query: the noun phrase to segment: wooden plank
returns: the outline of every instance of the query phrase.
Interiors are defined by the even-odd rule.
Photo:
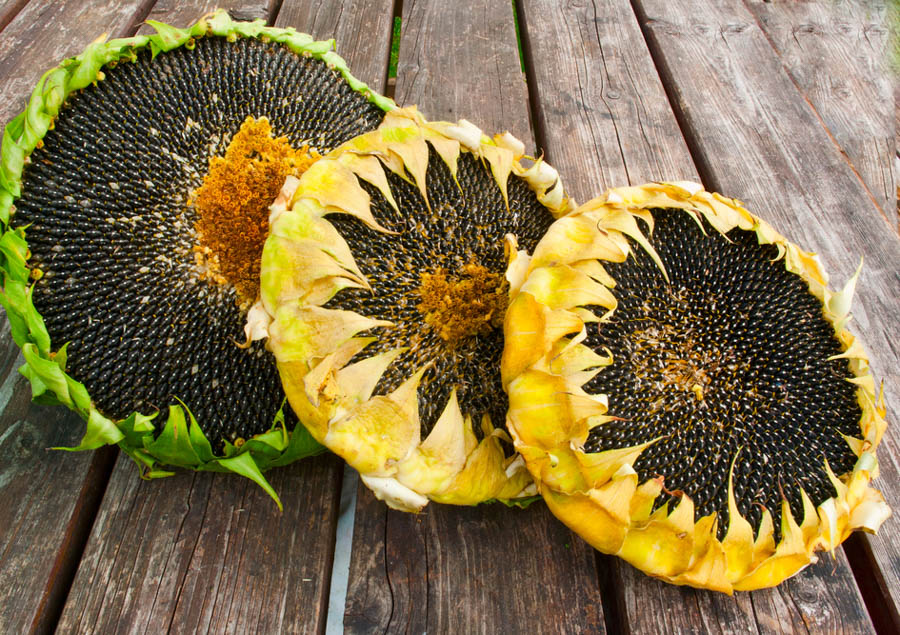
[[[738,592],[731,597],[684,587],[674,586],[649,577],[624,562],[617,562],[617,575],[621,585],[625,616],[631,635],[652,634],[663,632],[720,633],[876,633],[860,596],[843,551],[838,549],[835,562],[827,555],[822,555],[819,562],[774,588],[748,592]]]
[[[344,622],[345,633],[389,632],[488,633],[547,632],[596,633],[604,630],[604,614],[597,586],[593,549],[555,520],[541,501],[522,511],[497,504],[458,508],[431,503],[423,512],[414,515],[387,509],[365,486],[359,487],[350,575]]]
[[[29,629],[52,630],[96,509],[96,503],[108,476],[105,466],[114,454],[53,452],[46,448],[77,444],[85,424],[69,410],[31,405],[29,384],[16,372],[22,361],[3,316],[0,338],[0,457],[0,550],[0,632],[22,632]],[[5,97],[0,107],[0,120],[4,123],[24,109],[28,96],[42,73],[66,57],[78,53],[104,30],[120,36],[128,33],[146,1],[125,2],[104,1],[41,3],[5,2],[0,9],[0,24],[5,24],[0,42],[0,89]]]
[[[87,1],[67,0],[53,3],[32,2],[25,6],[4,30],[0,43],[0,90],[6,97],[0,104],[0,121],[5,122],[24,110],[27,98],[43,73],[63,59],[81,52],[86,45],[105,32],[112,38],[132,34],[137,21],[141,19],[152,0],[93,0]]]
[[[348,632],[601,632],[605,627],[596,561],[590,548],[554,519],[541,502],[525,510],[509,509],[497,504],[468,508],[430,504],[422,514],[412,515],[389,510],[364,487],[359,489],[344,627]],[[404,2],[396,96],[398,103],[419,105],[421,111],[433,119],[469,119],[489,133],[509,130],[533,148],[526,91],[521,75],[510,3],[482,2],[471,4]]]
[[[91,464],[91,453],[71,454],[47,449],[51,447],[77,444],[85,427],[77,415],[61,408],[38,407],[30,404],[30,387],[16,370],[23,361],[17,355],[18,349],[7,341],[3,347],[0,398],[5,402],[0,421],[0,498],[4,503],[0,508],[0,633],[26,632],[35,622],[42,622],[47,608],[60,581],[61,567],[65,567],[69,559],[78,557],[79,545],[69,544],[78,525],[69,527],[79,505],[79,497]]]
[[[454,121],[464,118],[492,134],[508,130],[532,148],[534,135],[531,128],[525,80],[521,70],[511,6],[499,6],[503,3],[479,0],[466,4],[419,1],[404,2],[395,100],[402,105],[416,104],[426,117]]]
[[[371,86],[374,90],[384,93],[392,30],[393,0],[310,0],[301,2],[285,0],[279,12],[275,25],[285,27],[292,26],[299,31],[308,33],[319,39],[336,39],[336,51],[348,62],[353,75]]]
[[[204,15],[218,8],[228,10],[232,18],[239,20],[248,20],[263,19],[268,21],[274,12],[276,0],[191,0],[186,2],[181,0],[157,0],[146,18],[161,21],[183,28],[195,22]],[[137,33],[151,33],[156,32],[150,26],[145,24],[139,29]]]
[[[693,0],[677,10],[660,0],[640,0],[637,5],[655,56],[687,135],[706,185],[744,200],[749,208],[770,221],[790,239],[818,253],[838,285],[850,277],[864,254],[866,265],[856,289],[854,328],[870,353],[874,377],[883,379],[888,397],[888,421],[897,421],[900,386],[900,354],[896,341],[896,317],[900,312],[900,284],[895,273],[900,257],[900,241],[884,217],[872,212],[872,199],[787,73],[751,14],[739,0],[719,0],[716,4]],[[860,564],[866,571],[875,566],[886,581],[888,596],[868,600],[886,604],[894,617],[900,593],[900,558],[896,557],[900,530],[896,522],[887,521],[876,538],[865,537],[876,561]],[[890,428],[880,449],[881,477],[876,483],[895,510],[900,502],[897,431]]]
[[[802,2],[774,3],[752,0],[747,5],[779,54],[789,74],[821,118],[836,142],[857,170],[883,213],[896,228],[896,177],[893,159],[895,151],[893,85],[888,70],[888,46],[887,7],[885,2],[856,0],[839,3]]]
[[[119,459],[58,627],[61,632],[167,632],[316,632],[323,625],[328,591],[331,553],[327,547],[333,539],[336,508],[331,500],[338,487],[339,464],[333,456],[322,456],[269,472],[270,482],[284,496],[285,510],[281,515],[274,503],[257,485],[233,475],[183,472],[162,481],[145,482],[137,478],[135,467],[128,458]]]
[[[562,5],[550,0],[523,0],[520,14],[536,128],[541,132],[542,148],[551,164],[559,170],[568,191],[580,202],[598,196],[609,187],[663,180],[700,180],[648,51],[629,3],[609,0],[592,3],[567,2]]]
[[[697,172],[629,1],[613,0],[588,4],[571,2],[561,7],[544,0],[523,0],[522,5],[523,30],[532,96],[540,101],[535,125],[544,132],[548,157],[558,163],[568,188],[597,194],[608,186],[676,178],[697,178]],[[803,632],[806,624],[825,630],[871,629],[845,556],[839,551],[835,564],[826,556],[795,579],[776,589],[729,597],[665,584],[644,575],[625,563],[615,563],[612,586],[620,593],[618,623],[636,633],[695,630],[746,632],[780,629]],[[808,598],[827,598],[842,610],[822,610]],[[690,62],[683,61],[685,74],[691,71]]]

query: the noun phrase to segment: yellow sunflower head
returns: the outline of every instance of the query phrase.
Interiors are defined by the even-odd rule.
[[[799,249],[735,201],[688,183],[659,183],[611,190],[555,222],[524,264],[506,317],[502,375],[509,397],[508,428],[551,510],[599,550],[619,556],[653,576],[675,583],[728,592],[774,586],[814,560],[816,549],[834,550],[855,528],[875,531],[890,513],[880,493],[868,484],[878,474],[875,450],[885,429],[883,398],[877,396],[864,351],[845,328],[857,272],[841,293],[828,291],[826,275],[813,255]]]
[[[379,497],[398,509],[418,510],[430,500],[468,505],[491,499],[511,499],[533,494],[533,483],[504,428],[507,404],[499,376],[503,317],[508,301],[511,271],[525,260],[517,245],[530,249],[568,204],[555,171],[540,160],[523,166],[524,146],[508,134],[489,138],[471,123],[426,122],[413,108],[390,112],[379,129],[348,142],[312,165],[299,180],[290,179],[273,208],[261,268],[261,300],[251,313],[246,330],[251,338],[268,336],[292,408],[316,439],[347,460]]]

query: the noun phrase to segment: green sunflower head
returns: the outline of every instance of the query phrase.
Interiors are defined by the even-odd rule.
[[[0,267],[3,277],[2,302],[26,362],[21,372],[30,380],[35,400],[66,405],[85,419],[88,428],[77,450],[116,443],[139,464],[145,477],[166,476],[171,467],[239,472],[271,490],[260,471],[322,451],[287,408],[273,359],[261,345],[242,346],[247,309],[256,300],[252,281],[267,228],[268,207],[287,174],[298,174],[317,156],[367,130],[375,129],[394,104],[352,77],[330,42],[319,42],[294,30],[266,27],[263,22],[236,22],[219,10],[184,29],[150,21],[154,34],[92,43],[83,53],[46,72],[35,89],[24,112],[5,126],[0,167]],[[239,145],[239,129],[250,118],[260,126],[247,134],[263,145]],[[266,178],[244,182],[235,176],[237,168]],[[247,151],[231,160],[228,150],[234,144]],[[206,182],[222,161],[227,171]]]

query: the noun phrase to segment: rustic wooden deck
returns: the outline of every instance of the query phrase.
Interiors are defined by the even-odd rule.
[[[868,346],[876,378],[884,378],[892,427],[880,449],[880,487],[895,510],[900,510],[900,295],[894,88],[884,62],[888,38],[885,1],[764,2],[755,0],[515,0],[248,0],[0,0],[0,121],[13,117],[43,70],[82,48],[101,33],[122,37],[140,30],[147,17],[185,25],[219,4],[238,16],[297,28],[321,39],[334,37],[355,75],[404,104],[416,103],[430,118],[468,118],[488,131],[510,130],[559,169],[571,194],[581,202],[613,185],[686,177],[740,199],[797,243],[817,251],[839,286],[866,256],[855,305],[855,330]],[[878,536],[858,535],[777,589],[726,596],[663,584],[589,548],[538,504],[524,511],[495,505],[464,509],[431,505],[419,516],[392,512],[360,487],[353,512],[340,521],[353,520],[352,546],[336,538],[343,467],[334,457],[318,457],[271,474],[286,506],[282,515],[260,489],[234,476],[184,473],[163,481],[142,482],[130,460],[111,449],[73,455],[44,449],[75,442],[83,429],[74,414],[32,405],[26,381],[16,371],[21,361],[4,325],[0,359],[0,632],[318,632],[342,624],[347,632],[512,633],[551,632],[900,632],[900,519],[890,518]],[[395,17],[402,17],[398,77],[388,81],[391,29]],[[329,601],[334,568],[336,586],[346,584],[346,602]]]

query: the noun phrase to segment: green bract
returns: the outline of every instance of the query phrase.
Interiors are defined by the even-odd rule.
[[[27,264],[31,254],[26,239],[27,227],[11,227],[17,199],[22,196],[23,174],[32,152],[41,147],[69,95],[103,80],[105,65],[135,61],[139,53],[150,50],[152,57],[182,46],[193,50],[198,38],[214,36],[234,41],[241,37],[280,43],[297,54],[323,61],[329,68],[339,73],[351,88],[383,111],[394,109],[394,102],[371,91],[365,84],[351,76],[344,60],[333,52],[333,41],[317,41],[295,30],[268,27],[260,20],[248,23],[232,21],[225,11],[217,11],[184,30],[149,20],[156,33],[92,43],[85,51],[44,74],[30,97],[26,110],[6,125],[0,155],[0,270],[4,279],[0,300],[7,313],[13,338],[20,347],[26,363],[19,371],[30,380],[35,403],[64,405],[75,411],[88,423],[80,445],[68,450],[88,450],[115,443],[138,463],[145,479],[171,475],[163,465],[210,471],[235,472],[256,481],[278,502],[277,497],[261,472],[323,451],[301,425],[289,430],[282,410],[277,413],[269,430],[232,444],[226,438],[217,453],[185,403],[169,405],[167,418],[160,431],[155,424],[159,411],[148,415],[136,412],[117,420],[100,413],[85,386],[67,373],[67,343],[51,342],[50,334],[32,299],[33,284],[43,273]]]

